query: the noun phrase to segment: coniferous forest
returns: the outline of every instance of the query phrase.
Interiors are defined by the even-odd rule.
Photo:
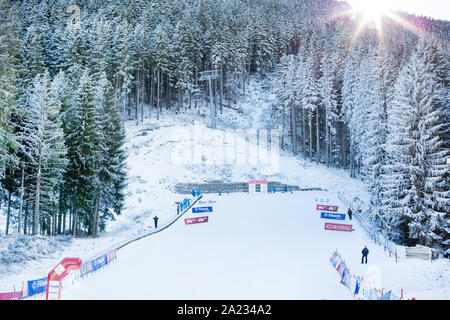
[[[209,90],[205,83],[199,82],[200,72],[213,69],[220,71],[221,77],[213,86],[218,113],[244,95],[251,75],[262,79],[275,76],[277,85],[275,90],[279,103],[274,111],[276,121],[282,123],[282,148],[311,161],[346,170],[351,176],[365,181],[371,190],[371,215],[376,225],[378,213],[392,226],[391,239],[400,244],[424,244],[450,255],[450,169],[447,163],[450,153],[449,50],[450,22],[400,13],[382,19],[381,27],[350,15],[348,3],[331,0],[84,0],[0,0],[0,210],[7,213],[7,225],[14,219],[21,234],[96,236],[123,210],[126,179],[124,120],[132,120],[138,124],[148,117],[158,118],[167,110],[174,110],[183,118],[183,110],[197,108],[196,92]]]

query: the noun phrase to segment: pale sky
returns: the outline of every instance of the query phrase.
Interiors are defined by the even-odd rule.
[[[379,4],[386,8],[393,10],[398,10],[417,15],[427,16],[436,19],[450,20],[450,0],[347,0],[348,3],[352,4],[356,4],[360,3],[364,6],[364,3],[372,3],[371,5]]]

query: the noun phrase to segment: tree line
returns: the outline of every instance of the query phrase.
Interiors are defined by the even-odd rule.
[[[277,96],[281,103],[276,112],[283,129],[282,145],[307,159],[330,166],[346,169],[352,177],[359,177],[365,181],[371,195],[369,215],[378,229],[387,233],[390,238],[400,244],[409,245],[422,244],[438,249],[441,253],[449,255],[450,197],[450,169],[446,162],[450,157],[450,128],[448,23],[442,23],[441,28],[433,28],[434,20],[409,16],[408,28],[399,26],[387,18],[382,21],[383,37],[377,29],[366,26],[356,38],[355,32],[358,28],[358,19],[353,26],[347,19],[331,24],[323,24],[301,46],[297,54],[282,56],[277,75]],[[393,228],[386,229],[379,216]]]
[[[154,116],[158,119],[165,110],[174,110],[182,116],[183,109],[198,107],[198,94],[208,96],[208,86],[198,80],[200,71],[217,69],[221,76],[213,85],[218,113],[235,102],[239,94],[245,93],[251,72],[263,77],[273,71],[280,57],[297,51],[302,31],[313,17],[323,15],[333,1],[219,0],[128,0],[114,1],[32,0],[24,1],[0,0],[0,64],[0,209],[7,214],[7,234],[13,225],[17,232],[29,234],[49,234],[97,235],[97,231],[106,228],[106,222],[122,212],[124,197],[123,193],[126,180],[123,120],[134,120],[138,124],[147,117]]]
[[[45,234],[94,234],[123,209],[125,176],[124,119],[138,123],[151,116],[160,117],[164,110],[174,110],[182,117],[184,110],[198,107],[197,93],[208,97],[209,86],[199,81],[200,71],[217,70],[221,76],[212,86],[218,113],[245,92],[252,73],[263,79],[276,72],[278,84],[276,91],[280,102],[274,111],[282,129],[281,146],[310,160],[349,170],[351,176],[367,179],[372,195],[372,216],[378,211],[393,227],[392,238],[400,242],[420,243],[444,248],[448,246],[449,196],[448,168],[443,165],[449,148],[448,53],[449,23],[405,14],[399,16],[412,27],[408,28],[388,19],[383,20],[383,39],[375,28],[358,29],[358,20],[344,13],[350,9],[345,2],[328,0],[281,1],[277,0],[128,0],[112,1],[34,0],[22,1],[0,0],[0,205],[22,233]]]

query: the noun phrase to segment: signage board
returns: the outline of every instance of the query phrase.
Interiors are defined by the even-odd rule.
[[[204,217],[187,218],[185,219],[185,223],[186,225],[195,224],[204,223],[208,222],[208,216],[206,216]]]
[[[198,207],[192,208],[192,213],[200,213],[213,212],[213,210],[212,206],[207,206],[209,207]]]
[[[343,224],[325,223],[325,230],[339,231],[350,232],[352,231],[352,225]]]
[[[46,292],[47,282],[48,278],[47,277],[43,278],[34,280],[31,280],[27,282],[28,296],[32,296],[41,293]]]
[[[325,212],[321,212],[321,218],[326,219],[343,220],[345,220],[346,214],[335,213]]]
[[[338,210],[338,206],[334,206],[326,205],[317,204],[316,206],[316,210],[323,211],[337,212]]]

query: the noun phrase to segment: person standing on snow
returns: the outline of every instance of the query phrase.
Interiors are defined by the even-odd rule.
[[[349,221],[350,220],[352,220],[352,211],[350,207],[348,210]]]
[[[369,253],[369,251],[366,246],[365,246],[363,250],[362,251],[362,259],[361,263],[362,265],[364,260],[365,260],[365,264],[367,264],[367,257]]]
[[[156,216],[152,219],[154,219],[155,229],[157,229],[158,219],[158,217]]]

